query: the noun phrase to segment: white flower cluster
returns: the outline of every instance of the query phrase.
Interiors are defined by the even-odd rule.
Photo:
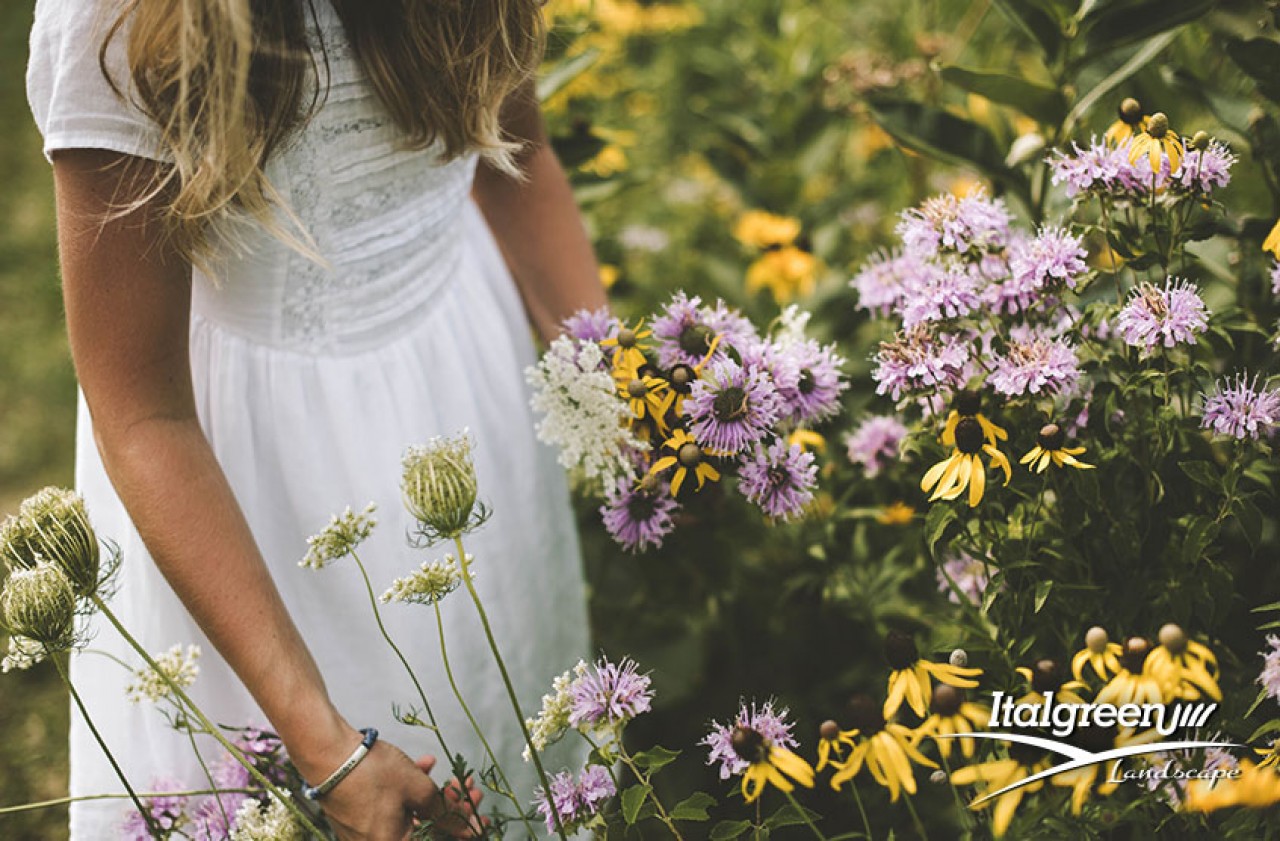
[[[809,341],[806,332],[808,323],[811,317],[811,313],[800,309],[799,305],[791,304],[784,309],[777,319],[777,327],[773,339],[773,344],[779,348],[797,345],[801,345]]]
[[[424,562],[418,571],[408,576],[396,579],[380,599],[384,604],[393,601],[429,605],[434,604],[459,587],[462,583],[462,572],[455,557],[447,554],[444,559],[431,562]],[[469,563],[475,560],[469,553],[467,559]]]
[[[147,667],[134,671],[134,679],[126,688],[126,695],[132,702],[139,703],[145,700],[159,702],[171,696],[170,682],[183,690],[195,682],[199,672],[197,661],[201,653],[200,647],[189,644],[184,651],[182,645],[175,645],[166,652],[154,658],[158,671]]]
[[[561,739],[570,727],[570,716],[572,700],[571,690],[575,682],[587,672],[589,666],[583,661],[579,661],[577,665],[553,680],[551,693],[543,696],[541,710],[537,716],[526,720],[527,725],[534,748],[540,752]],[[530,761],[530,748],[526,745],[524,752],[524,761]]]
[[[16,635],[10,637],[8,643],[8,652],[0,664],[0,673],[7,673],[13,670],[25,670],[44,660],[45,654],[44,646],[26,637]]]
[[[281,800],[272,795],[265,809],[253,798],[246,799],[237,811],[234,820],[234,828],[228,841],[303,841],[305,832],[293,814]]]
[[[318,534],[308,538],[308,553],[298,565],[314,569],[321,569],[328,563],[346,556],[357,546],[369,537],[377,521],[372,515],[376,507],[371,501],[362,512],[356,513],[348,506],[342,515],[334,515],[329,524]]]
[[[587,478],[609,484],[621,476],[635,477],[630,454],[643,446],[629,429],[630,411],[625,401],[619,398],[601,349],[595,342],[579,342],[562,335],[553,342],[538,364],[527,369],[526,378],[535,390],[530,404],[542,417],[536,428],[539,439],[558,448],[560,463],[568,469],[580,468]]]

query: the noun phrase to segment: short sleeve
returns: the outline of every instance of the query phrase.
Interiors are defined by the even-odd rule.
[[[44,155],[50,159],[55,150],[78,148],[103,149],[156,160],[165,160],[159,127],[128,99],[131,82],[125,58],[124,32],[117,33],[108,48],[105,64],[120,93],[115,90],[103,74],[98,52],[119,10],[118,0],[38,0],[30,40],[30,53],[26,81],[28,101],[37,126],[42,135]]]

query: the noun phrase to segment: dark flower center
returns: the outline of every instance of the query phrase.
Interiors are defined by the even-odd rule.
[[[956,393],[952,406],[959,416],[974,416],[980,411],[981,403],[981,397],[979,393],[970,389],[965,389]]]
[[[858,730],[862,736],[868,737],[883,730],[886,724],[883,714],[883,708],[869,696],[861,694],[853,697],[848,703],[851,725]]]
[[[1132,674],[1137,674],[1142,671],[1145,661],[1152,648],[1151,643],[1144,638],[1135,636],[1126,640],[1120,660],[1123,667]]]
[[[804,395],[808,395],[813,393],[817,386],[816,380],[811,369],[806,368],[802,370],[797,387],[800,393]]]
[[[628,515],[633,521],[646,522],[653,517],[657,507],[657,500],[645,493],[633,494],[627,504]]]
[[[635,346],[637,342],[637,336],[634,330],[628,328],[624,328],[618,331],[616,339],[620,348],[631,348]]]
[[[1159,140],[1165,137],[1169,131],[1169,124],[1167,116],[1161,112],[1157,112],[1150,117],[1146,131],[1153,138]]]
[[[789,484],[791,476],[790,472],[783,467],[772,467],[767,470],[766,475],[771,486],[776,488]]]
[[[837,739],[840,733],[839,725],[834,720],[827,720],[820,725],[819,734],[820,738],[827,741],[831,741]]]
[[[706,353],[713,337],[713,331],[704,324],[693,324],[684,328],[679,335],[678,344],[684,352],[693,356],[700,356]]]
[[[1025,767],[1030,767],[1045,757],[1045,751],[1041,748],[1030,745],[1015,742],[1008,746],[1009,757]]]
[[[718,421],[729,422],[739,419],[746,414],[748,401],[746,392],[742,388],[735,386],[729,386],[715,396],[713,403],[713,414]]]
[[[756,730],[739,725],[734,728],[731,737],[731,746],[736,755],[748,763],[754,764],[766,761],[768,752],[764,736]]]
[[[1063,677],[1059,669],[1057,662],[1051,659],[1041,659],[1035,663],[1031,670],[1032,672],[1031,685],[1032,689],[1042,694],[1058,690],[1063,682]]]
[[[1042,427],[1038,434],[1037,443],[1042,449],[1053,451],[1059,450],[1063,448],[1065,441],[1065,433],[1061,427],[1053,422]]]
[[[1136,125],[1141,121],[1143,114],[1142,107],[1138,100],[1130,97],[1123,99],[1118,109],[1118,116],[1120,120],[1130,125]]]
[[[984,434],[980,423],[974,417],[964,417],[958,423],[955,431],[956,447],[962,454],[971,455],[980,452],[984,441]]]
[[[683,364],[678,364],[671,369],[669,377],[669,381],[671,385],[677,392],[687,394],[691,389],[692,384],[697,378],[697,374],[691,366]]]
[[[687,468],[695,468],[701,463],[703,454],[701,448],[692,443],[686,443],[680,447],[677,453],[677,458],[680,464]]]
[[[645,397],[649,390],[648,387],[642,379],[636,378],[629,381],[627,388],[628,395],[632,398],[639,399]]]
[[[884,642],[884,651],[887,662],[893,670],[901,670],[909,668],[919,660],[918,650],[911,635],[896,631],[890,631],[887,635]]]
[[[1092,753],[1099,753],[1114,748],[1117,731],[1115,725],[1103,727],[1095,725],[1086,727],[1079,727],[1075,729],[1070,740],[1071,743]]]
[[[933,713],[943,717],[954,716],[959,712],[964,701],[964,694],[962,690],[946,684],[938,684],[933,690],[930,708]]]

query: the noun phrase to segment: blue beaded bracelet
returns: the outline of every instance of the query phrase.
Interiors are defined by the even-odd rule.
[[[326,779],[317,786],[312,787],[304,783],[302,793],[305,798],[312,801],[318,800],[339,784],[362,761],[378,738],[378,731],[374,728],[365,728],[361,730],[363,738],[360,744],[346,761]]]

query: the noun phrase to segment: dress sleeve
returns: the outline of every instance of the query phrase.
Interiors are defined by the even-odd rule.
[[[98,52],[119,8],[118,0],[38,0],[30,40],[30,52],[26,80],[28,101],[37,126],[43,137],[43,152],[49,160],[55,150],[78,148],[103,149],[156,160],[166,160],[159,127],[128,99],[132,85],[125,57],[125,32],[117,33],[109,47],[105,64],[121,93],[117,93],[103,75]]]

